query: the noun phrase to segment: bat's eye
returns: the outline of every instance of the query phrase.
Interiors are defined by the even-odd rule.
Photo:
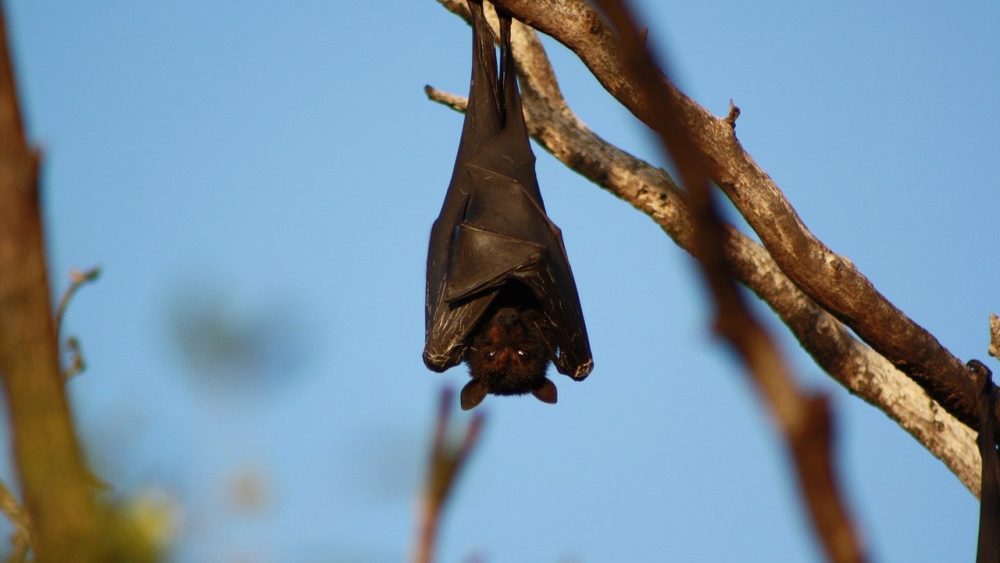
[[[517,354],[520,358],[521,357],[525,356],[525,351],[520,349],[517,350]]]
[[[496,356],[496,352],[495,350],[491,350],[486,352],[486,356],[488,359],[492,359]]]

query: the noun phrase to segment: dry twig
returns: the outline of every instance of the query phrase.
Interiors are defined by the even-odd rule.
[[[99,266],[96,266],[84,271],[71,270],[70,275],[70,284],[61,297],[56,309],[56,332],[61,341],[62,336],[63,320],[69,304],[71,300],[82,286],[95,281],[99,278],[101,271]]]
[[[480,437],[484,418],[481,412],[475,413],[465,431],[464,437],[457,446],[448,445],[447,434],[450,417],[454,402],[454,392],[446,387],[441,394],[429,461],[427,478],[421,499],[417,540],[413,559],[414,563],[429,563],[433,561],[438,531],[444,507],[461,471]]]
[[[70,273],[70,284],[60,299],[56,311],[56,332],[58,341],[62,343],[63,331],[63,320],[71,300],[78,290],[84,285],[96,281],[100,274],[100,268],[96,266],[82,272],[73,269]],[[70,354],[70,365],[63,370],[63,378],[67,380],[81,373],[86,369],[86,365],[79,339],[75,337],[68,337],[65,342]]]

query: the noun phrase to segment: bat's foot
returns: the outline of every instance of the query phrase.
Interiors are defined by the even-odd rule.
[[[531,391],[534,396],[544,403],[553,404],[557,403],[557,388],[547,377],[539,387]]]
[[[479,405],[490,391],[486,384],[481,379],[471,379],[463,388],[460,395],[461,408],[464,410],[469,410]],[[557,403],[557,389],[554,383],[546,377],[539,386],[531,390],[530,393],[542,402],[549,404],[553,404]]]
[[[461,409],[465,410],[469,410],[475,407],[483,401],[488,391],[485,385],[479,380],[473,379],[463,387],[460,396]]]

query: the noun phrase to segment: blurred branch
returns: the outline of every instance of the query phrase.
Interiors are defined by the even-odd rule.
[[[80,287],[97,280],[101,272],[98,266],[82,272],[73,269],[70,273],[70,284],[60,299],[56,311],[56,327],[57,341],[62,343],[63,329],[63,320],[69,303]],[[66,345],[70,352],[71,361],[70,366],[63,370],[63,378],[67,380],[77,375],[86,369],[86,365],[78,337],[69,337],[66,341]]]
[[[726,258],[736,277],[770,306],[786,324],[804,348],[824,370],[853,393],[883,411],[949,467],[969,490],[978,496],[980,481],[980,459],[973,431],[942,408],[921,388],[880,355],[854,337],[848,329],[808,298],[787,278],[764,248],[732,227],[727,227],[725,246]],[[693,253],[695,243],[694,230],[686,196],[666,173],[606,142],[587,128],[568,106],[560,91],[550,64],[534,31],[515,20],[512,31],[512,40],[521,80],[525,115],[531,136],[563,163],[649,216],[682,248]],[[467,99],[426,86],[428,98],[463,112]],[[464,0],[438,0],[449,10],[467,19]]]
[[[62,373],[64,380],[68,380],[83,372],[86,368],[86,364],[78,338],[74,337],[67,338],[66,345],[70,352],[70,364]]]
[[[659,137],[664,149],[676,163],[689,196],[696,235],[695,253],[704,278],[716,305],[715,330],[727,340],[746,366],[758,391],[783,434],[794,460],[800,487],[811,515],[813,524],[830,560],[842,563],[859,563],[867,559],[842,495],[832,460],[832,416],[825,397],[801,391],[774,343],[746,306],[725,258],[725,227],[718,212],[709,180],[707,159],[693,140],[693,134],[683,117],[682,110],[666,89],[658,65],[646,47],[639,28],[623,0],[594,0],[613,23],[618,34],[628,78],[649,110],[650,125]]]
[[[978,423],[977,395],[971,377],[962,362],[941,345],[935,338],[887,300],[851,262],[833,252],[812,235],[774,182],[743,149],[728,121],[713,116],[660,75],[664,92],[692,133],[692,140],[706,159],[707,174],[726,194],[758,235],[780,268],[808,296],[848,326],[873,348],[924,388],[931,397],[959,419],[974,428]],[[640,90],[629,80],[621,42],[596,13],[582,0],[496,0],[496,4],[510,12],[519,20],[551,36],[577,54],[598,80],[616,99],[647,125],[654,126],[657,107],[644,103]]]
[[[6,561],[13,562],[24,561],[31,544],[31,528],[28,515],[5,483],[0,482],[0,509],[12,524],[11,542],[13,551]]]
[[[81,451],[73,426],[59,365],[58,347],[46,268],[38,189],[38,157],[28,144],[20,112],[3,16],[0,9],[0,373],[9,410],[15,463],[22,489],[24,505],[31,520],[36,560],[44,562],[97,560],[95,545],[97,527],[96,512]]]
[[[56,330],[58,336],[61,340],[63,321],[66,311],[71,300],[82,286],[95,281],[99,278],[101,271],[99,265],[84,271],[72,270],[70,273],[70,284],[60,299],[56,309]]]
[[[481,412],[476,413],[467,427],[463,438],[457,447],[449,445],[446,437],[454,398],[452,389],[445,388],[441,394],[429,462],[427,480],[424,487],[421,501],[417,542],[413,559],[414,563],[431,563],[434,559],[434,554],[439,526],[443,513],[443,509],[462,469],[467,461],[480,436],[484,418]]]

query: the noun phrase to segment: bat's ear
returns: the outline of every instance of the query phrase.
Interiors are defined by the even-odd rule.
[[[542,384],[542,385],[532,391],[532,394],[541,401],[550,404],[555,404],[557,401],[557,388],[547,377]]]
[[[475,407],[483,401],[487,393],[485,385],[477,379],[473,379],[463,387],[460,396],[461,408],[464,410],[469,410]]]

